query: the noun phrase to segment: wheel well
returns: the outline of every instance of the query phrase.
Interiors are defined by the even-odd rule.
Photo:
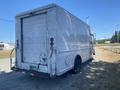
[[[75,75],[77,73],[80,72],[82,61],[81,56],[80,55],[76,55],[74,62],[74,66],[72,70]]]
[[[78,59],[76,60],[80,60],[80,63],[82,63],[82,59],[80,55],[76,55],[75,60]]]

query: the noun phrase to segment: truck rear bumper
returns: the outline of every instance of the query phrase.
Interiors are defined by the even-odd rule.
[[[19,68],[12,67],[11,70],[18,72],[21,72],[26,73],[32,76],[35,76],[45,78],[50,78],[51,77],[49,73],[45,73],[32,70],[19,69]]]

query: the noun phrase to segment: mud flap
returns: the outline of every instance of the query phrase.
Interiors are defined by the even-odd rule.
[[[56,70],[56,63],[55,56],[55,52],[53,50],[53,53],[51,57],[50,58],[50,77],[55,76]]]

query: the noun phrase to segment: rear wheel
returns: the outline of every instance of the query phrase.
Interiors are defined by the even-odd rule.
[[[74,66],[72,72],[73,70],[73,74],[79,73],[81,69],[81,67],[82,61],[80,57],[76,57],[75,61],[74,62]]]

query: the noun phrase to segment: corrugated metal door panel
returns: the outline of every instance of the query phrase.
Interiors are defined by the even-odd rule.
[[[40,63],[41,56],[45,55],[47,54],[46,49],[46,31],[47,33],[46,26],[47,28],[46,23],[46,14],[40,14],[42,15],[38,15],[26,18],[23,19],[23,62],[30,63],[36,63],[36,64]]]

